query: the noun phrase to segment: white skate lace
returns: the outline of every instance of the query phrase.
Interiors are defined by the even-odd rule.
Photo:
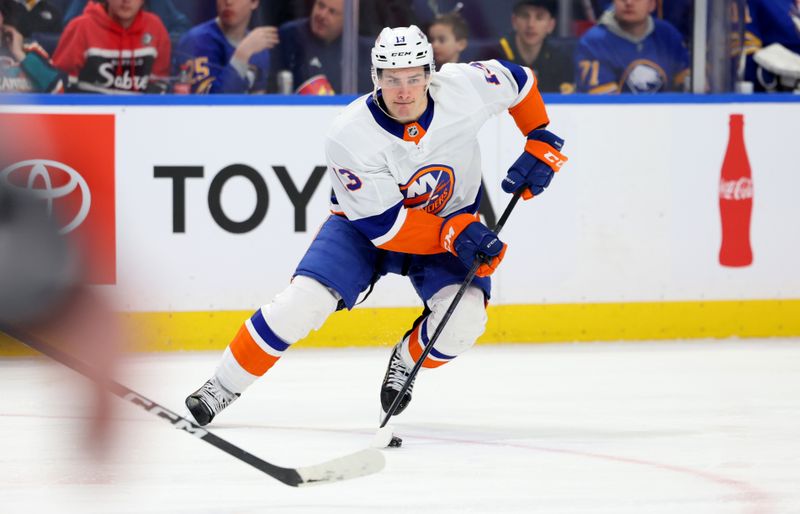
[[[209,408],[215,415],[233,402],[238,396],[228,391],[214,380],[213,379],[208,381],[203,385],[200,398]]]
[[[399,392],[402,388],[406,381],[406,378],[409,376],[410,372],[405,365],[400,355],[400,351],[396,349],[392,355],[389,367],[389,374],[386,385],[391,388]],[[413,380],[406,391],[409,395],[413,389]]]

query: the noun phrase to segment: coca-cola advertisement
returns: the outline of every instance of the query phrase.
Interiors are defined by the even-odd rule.
[[[719,262],[722,266],[733,267],[745,267],[751,265],[753,261],[750,232],[754,193],[752,175],[744,138],[744,114],[731,114],[729,122],[729,140],[722,166],[719,187],[719,201],[722,235],[719,257]]]

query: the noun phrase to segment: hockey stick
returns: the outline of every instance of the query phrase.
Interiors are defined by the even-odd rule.
[[[103,381],[111,393],[170,423],[173,427],[193,436],[248,464],[287,485],[295,487],[329,483],[358,477],[378,472],[385,466],[385,458],[380,451],[373,449],[366,449],[315,465],[293,468],[286,468],[269,463],[201,427],[116,381]],[[1,331],[25,345],[72,369],[87,378],[97,381],[97,374],[90,366],[46,342],[34,338],[28,334],[24,334],[10,327],[0,326]]]
[[[481,258],[476,258],[460,287],[426,347],[412,369],[403,386],[391,405],[388,410],[379,428],[384,428],[397,409],[401,400],[421,368],[423,363],[428,355],[433,349],[434,345],[463,296],[467,288],[471,283],[478,269],[483,262]],[[495,234],[499,234],[519,199],[524,189],[521,189],[515,192],[497,223],[494,229]]]

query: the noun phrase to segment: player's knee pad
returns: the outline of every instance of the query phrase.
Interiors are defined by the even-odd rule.
[[[484,293],[479,287],[468,287],[455,310],[452,314],[435,344],[435,349],[448,356],[456,356],[470,348],[485,330],[487,319]],[[428,336],[431,337],[451,303],[460,285],[453,285],[443,288],[429,300],[428,304],[432,312],[428,318]]]
[[[289,286],[275,297],[273,301],[262,308],[263,315],[270,329],[281,339],[286,343],[291,344],[307,336],[312,329],[317,330],[322,326],[329,315],[336,311],[338,299],[328,288],[319,282],[309,277],[299,275],[294,277]]]

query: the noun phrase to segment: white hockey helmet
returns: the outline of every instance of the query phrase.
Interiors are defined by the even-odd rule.
[[[371,52],[372,72],[372,77],[376,87],[378,83],[378,70],[422,66],[426,67],[426,71],[431,75],[435,68],[434,62],[433,49],[426,36],[415,24],[408,27],[384,28],[380,33]]]

